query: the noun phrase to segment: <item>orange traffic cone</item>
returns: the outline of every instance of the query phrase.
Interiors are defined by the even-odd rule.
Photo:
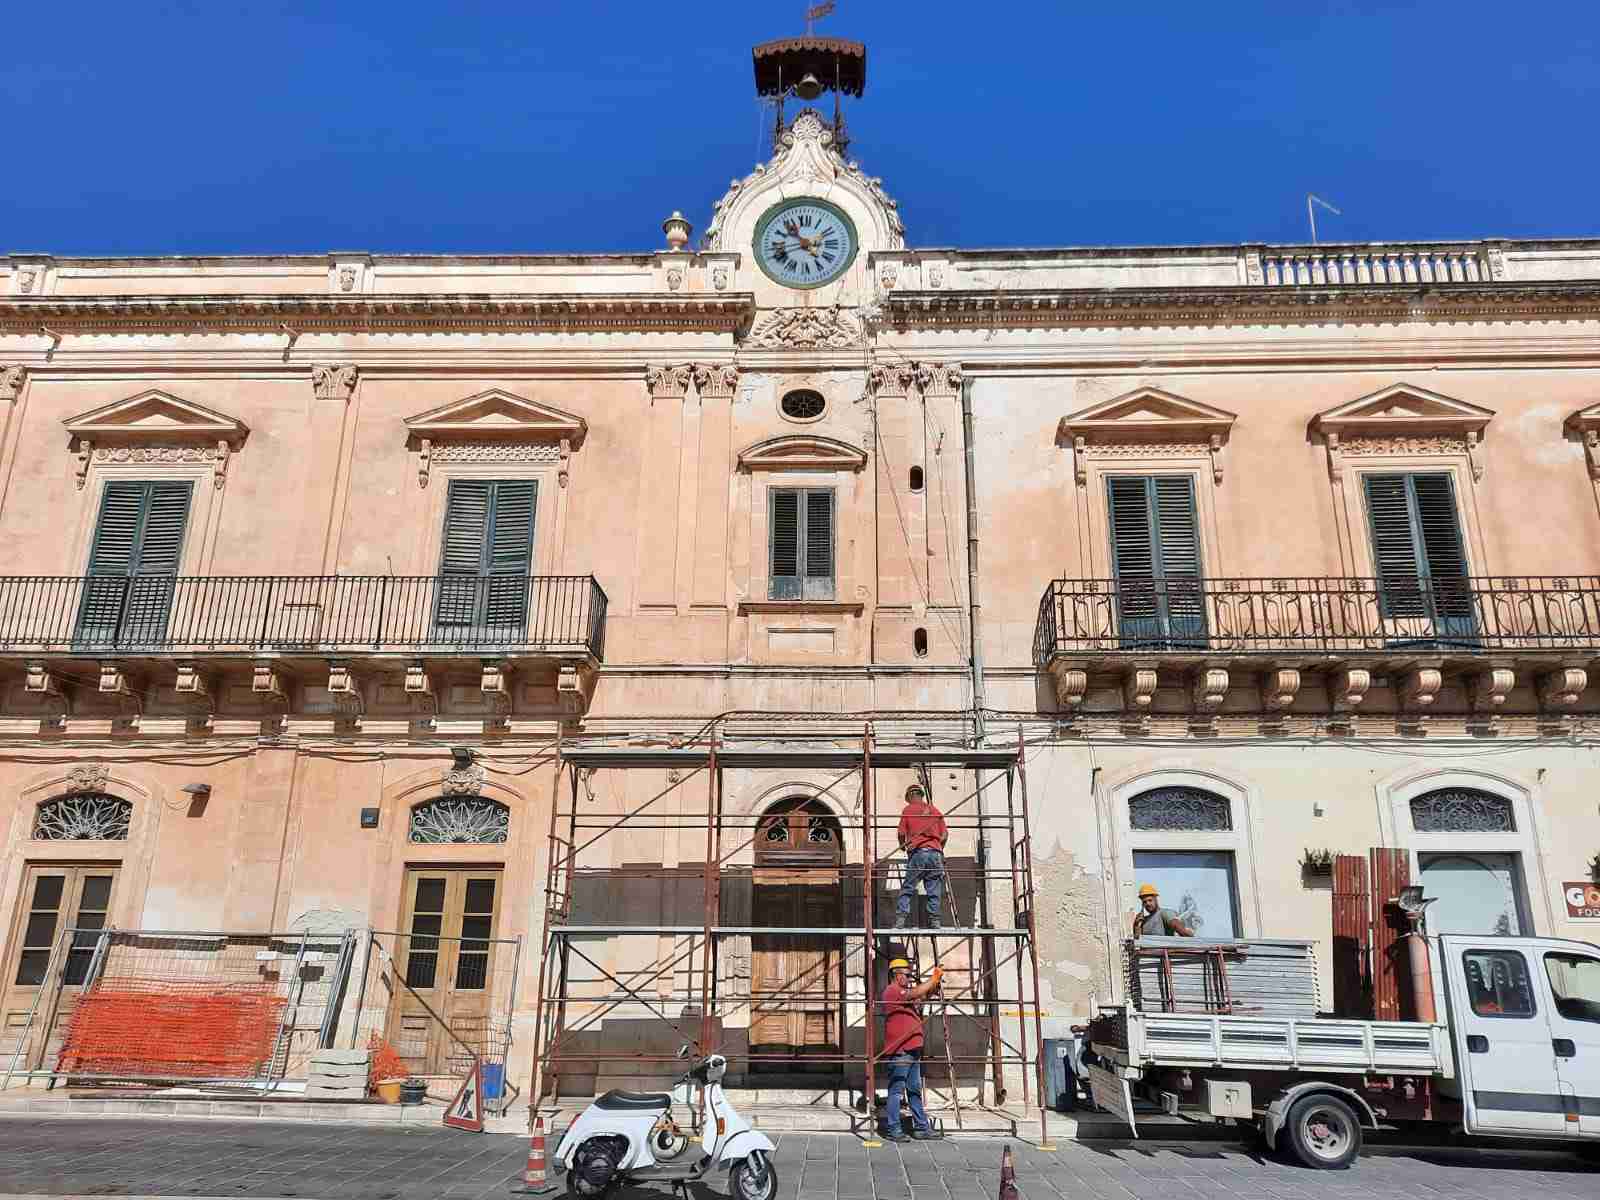
[[[1012,1153],[1008,1143],[1003,1149],[998,1200],[1021,1200],[1016,1186]]]
[[[546,1172],[546,1143],[545,1120],[542,1116],[537,1116],[530,1137],[529,1150],[523,1177],[522,1187],[511,1189],[513,1194],[539,1193],[548,1190]]]

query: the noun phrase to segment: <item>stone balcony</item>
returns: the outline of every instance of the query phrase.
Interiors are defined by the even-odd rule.
[[[157,710],[206,723],[227,710],[277,723],[299,712],[349,728],[381,714],[390,724],[429,724],[453,711],[493,727],[527,704],[548,715],[577,716],[586,711],[604,649],[607,597],[592,576],[236,576],[198,577],[146,576],[0,577],[0,694],[7,719],[39,709],[44,723],[61,728],[69,717],[104,718],[132,727]]]
[[[1592,667],[1600,663],[1600,577],[1465,577],[1438,580],[1314,577],[1310,578],[1060,579],[1050,581],[1041,600],[1034,639],[1034,664],[1049,675],[1061,713],[1117,713],[1138,718],[1160,711],[1204,720],[1223,712],[1282,717],[1292,713],[1348,720],[1363,712],[1389,714],[1402,721],[1439,713],[1483,721],[1514,711],[1558,720],[1581,710]]]

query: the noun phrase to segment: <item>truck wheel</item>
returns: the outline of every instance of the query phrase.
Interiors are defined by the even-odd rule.
[[[1356,1113],[1346,1101],[1329,1094],[1314,1094],[1297,1101],[1291,1109],[1283,1133],[1293,1154],[1303,1164],[1314,1169],[1346,1169],[1359,1157],[1363,1142],[1361,1126]]]

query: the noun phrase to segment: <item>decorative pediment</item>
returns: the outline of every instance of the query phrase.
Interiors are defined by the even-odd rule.
[[[1087,458],[1098,454],[1149,453],[1148,447],[1163,446],[1170,452],[1181,452],[1210,458],[1214,481],[1220,485],[1223,477],[1223,448],[1237,415],[1157,388],[1145,387],[1102,401],[1060,419],[1056,442],[1074,450],[1075,476],[1080,486],[1087,483]]]
[[[153,389],[67,419],[62,423],[75,442],[84,441],[95,443],[149,441],[172,442],[227,442],[234,450],[240,446],[249,432],[248,427],[236,419],[159,389]]]
[[[584,441],[588,426],[583,418],[500,389],[490,389],[405,419],[409,448],[418,453],[418,486],[427,487],[432,464],[437,461],[511,461],[560,462],[559,485],[567,486],[570,452]]]
[[[77,453],[75,480],[78,489],[85,487],[90,460],[112,463],[211,463],[215,488],[223,487],[230,454],[242,445],[250,430],[237,419],[159,389],[153,389],[64,420],[63,424],[70,436],[69,446]]]
[[[1342,459],[1351,456],[1401,456],[1439,454],[1466,455],[1475,479],[1481,479],[1483,467],[1477,450],[1494,411],[1408,384],[1397,384],[1318,414],[1311,423],[1311,430],[1323,438],[1328,454],[1330,474],[1336,479],[1342,476]]]
[[[1576,411],[1566,419],[1565,428],[1577,435],[1584,445],[1590,479],[1600,482],[1600,403]]]
[[[834,439],[803,435],[788,435],[768,439],[745,449],[738,455],[738,470],[743,471],[862,471],[866,466],[867,456],[864,451]]]

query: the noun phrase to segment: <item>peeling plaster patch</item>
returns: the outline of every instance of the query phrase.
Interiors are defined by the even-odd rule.
[[[1090,965],[1073,962],[1069,960],[1060,960],[1048,964],[1049,968],[1057,973],[1079,980],[1091,980],[1095,974],[1095,968]]]
[[[1562,425],[1567,413],[1550,404],[1533,408],[1518,416],[1514,423],[1516,438],[1522,446],[1527,447],[1533,459],[1542,466],[1561,466],[1583,458],[1584,454],[1581,441],[1567,439]]]
[[[367,922],[365,914],[351,912],[337,908],[333,909],[311,909],[295,917],[290,923],[291,930],[317,934],[343,933],[347,930],[363,928]]]

